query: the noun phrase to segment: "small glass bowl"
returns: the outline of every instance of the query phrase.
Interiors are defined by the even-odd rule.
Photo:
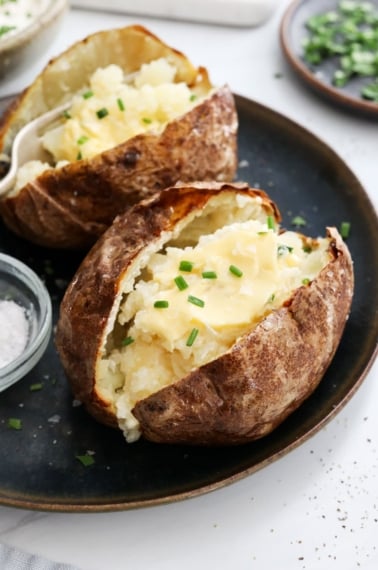
[[[25,348],[22,353],[9,363],[0,368],[0,392],[4,390],[25,376],[37,363],[45,352],[51,336],[52,326],[52,306],[49,294],[44,284],[32,269],[20,261],[8,255],[0,253],[0,300],[11,300],[24,308],[28,324],[28,336]]]

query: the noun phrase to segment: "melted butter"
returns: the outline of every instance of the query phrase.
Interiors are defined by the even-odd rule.
[[[212,334],[221,333],[233,337],[235,330],[251,323],[265,310],[265,305],[277,288],[278,262],[276,251],[276,236],[272,230],[261,235],[253,231],[253,223],[246,225],[220,230],[209,238],[201,239],[196,247],[183,250],[176,248],[168,248],[165,255],[156,254],[150,262],[151,281],[147,284],[141,282],[136,292],[129,295],[129,302],[135,312],[135,327],[145,333],[160,336],[168,350],[173,350],[178,342],[189,334],[192,327],[200,327],[204,329],[212,329]],[[179,271],[179,264],[184,259],[193,263],[192,272]],[[188,285],[187,289],[180,290],[174,280],[179,274]],[[154,303],[160,300],[167,301],[169,305],[167,309],[156,310]],[[234,265],[243,272],[241,277],[235,276],[230,270],[230,265]],[[215,271],[216,279],[203,278],[202,272]],[[201,307],[190,301],[194,298],[199,300]]]

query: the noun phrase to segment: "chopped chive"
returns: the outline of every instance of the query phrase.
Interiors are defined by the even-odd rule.
[[[69,119],[71,118],[71,116],[68,110],[65,110],[62,114],[64,118]]]
[[[82,154],[80,150],[77,154],[76,159],[77,160],[82,160],[83,156],[82,158]]]
[[[269,297],[267,302],[270,303],[272,303],[274,301],[275,297],[275,293],[274,293],[269,296],[271,297]]]
[[[275,228],[275,220],[273,216],[269,215],[267,218],[267,225],[269,229],[274,230]]]
[[[95,112],[97,116],[100,119],[102,119],[106,117],[109,113],[108,109],[104,107]]]
[[[117,98],[117,104],[120,111],[124,111],[125,110],[125,106],[123,100],[121,98]]]
[[[158,300],[154,302],[154,308],[168,308],[169,304],[170,303],[166,300]]]
[[[145,124],[150,124],[152,123],[152,119],[148,118],[147,119],[146,117],[142,119]]]
[[[95,462],[93,455],[88,454],[85,454],[81,455],[76,455],[76,459],[78,459],[84,467],[87,467],[93,465]]]
[[[188,337],[186,342],[186,346],[191,347],[194,343],[198,335],[199,331],[199,329],[197,328],[193,328],[190,333]]]
[[[308,285],[310,283],[310,279],[308,278],[303,278],[302,280],[302,284],[304,285]]]
[[[0,28],[0,37],[1,37],[7,33],[8,33],[13,30],[16,29],[16,26],[1,25]],[[2,5],[2,2],[0,2],[0,5]],[[6,13],[7,16],[10,13]]]
[[[205,271],[203,272],[202,273],[202,277],[205,279],[217,279],[217,273],[214,271]]]
[[[343,239],[345,239],[349,237],[351,225],[350,222],[342,222],[340,226],[340,234]]]
[[[82,97],[85,99],[89,99],[90,98],[94,95],[93,91],[90,90],[88,91],[84,93],[83,93]]]
[[[193,268],[193,263],[187,260],[182,260],[179,265],[179,269],[180,271],[191,272]]]
[[[79,145],[82,145],[89,140],[89,137],[85,135],[82,135],[77,141],[78,146]]]
[[[32,391],[32,392],[41,390],[43,387],[43,383],[35,383],[30,385],[29,390]]]
[[[308,245],[304,245],[302,249],[305,253],[311,253],[312,251],[312,247]]]
[[[280,256],[290,253],[292,253],[294,248],[286,245],[284,244],[279,244],[277,250],[277,255]]]
[[[177,286],[180,291],[185,290],[187,287],[188,289],[188,284],[185,280],[181,275],[178,275],[174,280]]]
[[[257,235],[266,235],[269,233],[266,231],[261,231],[257,232]]]
[[[197,95],[193,93],[194,94],[191,94],[189,99],[190,99],[191,102],[195,101],[197,99]]]
[[[22,420],[18,418],[9,418],[7,424],[9,428],[17,430],[21,430],[22,428]]]
[[[243,276],[243,271],[239,268],[234,265],[230,265],[229,268],[230,273],[231,273],[235,276],[240,278],[241,277]]]
[[[190,295],[189,295],[187,299],[188,301],[189,302],[201,308],[205,306],[205,302],[201,299],[197,297]]]
[[[126,336],[122,341],[122,346],[127,346],[133,343],[134,342],[134,338],[130,336]]]
[[[295,216],[291,221],[291,224],[294,226],[300,227],[301,226],[306,226],[306,221],[303,217],[298,215],[299,216]]]

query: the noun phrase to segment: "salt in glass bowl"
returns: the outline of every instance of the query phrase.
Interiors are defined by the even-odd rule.
[[[27,321],[28,334],[25,349],[9,363],[0,368],[0,392],[11,386],[26,375],[38,362],[47,348],[52,333],[52,306],[49,294],[44,284],[34,271],[22,262],[15,258],[0,252],[0,300],[10,300],[21,306],[24,310]]]

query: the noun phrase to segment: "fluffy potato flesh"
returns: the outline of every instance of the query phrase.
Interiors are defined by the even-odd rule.
[[[143,260],[143,268],[133,283],[127,281],[126,288],[129,292],[123,296],[114,328],[106,342],[113,347],[99,362],[98,385],[109,386],[109,377],[113,377],[110,384],[117,387],[113,394],[119,423],[128,442],[136,440],[141,432],[132,410],[137,402],[166,386],[175,383],[190,372],[217,358],[231,348],[239,337],[251,331],[266,315],[280,307],[297,288],[308,285],[330,261],[329,242],[326,238],[310,241],[293,232],[281,232],[273,217],[257,210],[253,219],[240,221],[257,207],[260,199],[223,194],[219,200],[215,198],[206,207],[201,217],[182,225],[173,245],[169,242],[156,252],[152,251]],[[202,228],[200,237],[191,245],[186,245],[186,236],[192,233],[199,221]]]
[[[45,171],[51,168],[60,168],[77,160],[90,159],[138,135],[149,133],[160,134],[167,124],[188,112],[206,97],[202,94],[198,94],[183,81],[176,82],[177,68],[164,57],[142,65],[141,69],[127,76],[120,66],[113,64],[95,71],[84,88],[72,97],[72,104],[63,114],[58,123],[51,126],[41,135],[42,145],[51,158],[50,162],[30,161],[21,166],[18,172],[13,194],[17,194],[20,189]],[[205,95],[210,96],[212,90]]]

